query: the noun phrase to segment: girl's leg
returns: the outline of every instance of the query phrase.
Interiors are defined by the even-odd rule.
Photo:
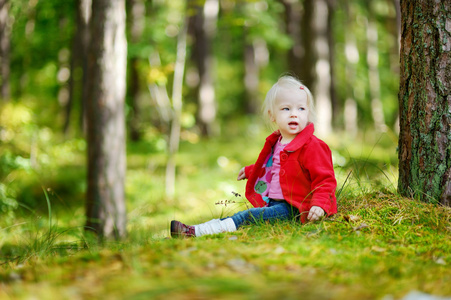
[[[218,218],[199,225],[186,225],[178,221],[174,220],[171,223],[171,236],[175,238],[192,237],[225,232],[232,232],[244,224],[252,224],[259,221],[272,220],[282,220],[294,218],[297,210],[286,202],[284,201],[278,201],[270,200],[268,207],[260,208],[253,208],[243,211],[237,213],[231,217],[226,218],[219,220]]]
[[[214,219],[204,223],[196,225],[187,225],[175,220],[171,221],[171,235],[173,238],[194,237],[198,237],[203,235],[207,235],[226,232],[232,232],[236,230],[236,227],[233,220],[230,218],[223,219],[225,220]]]
[[[273,220],[282,220],[291,219],[296,216],[296,209],[284,201],[278,201],[270,200],[268,207],[258,208],[253,208],[243,211],[237,213],[230,217],[234,221],[236,228],[238,228],[246,224],[253,224],[260,221]]]

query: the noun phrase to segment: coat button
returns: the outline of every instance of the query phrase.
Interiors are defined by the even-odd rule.
[[[285,174],[285,170],[283,169],[281,169],[279,173],[279,176],[284,176]]]
[[[284,153],[282,153],[281,156],[281,161],[283,161],[287,160],[288,156],[288,154]]]

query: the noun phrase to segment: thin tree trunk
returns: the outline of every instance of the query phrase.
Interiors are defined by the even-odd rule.
[[[430,202],[440,202],[445,205],[451,205],[451,84],[450,76],[451,72],[451,36],[449,28],[450,24],[451,5],[449,1],[432,2],[425,0],[401,0],[401,7],[402,17],[400,87],[399,93],[400,115],[399,160],[399,178],[398,189],[402,195],[414,197]]]
[[[140,82],[140,78],[138,69],[139,59],[133,56],[130,60],[130,80],[128,85],[129,87],[128,93],[130,97],[132,114],[131,114],[129,122],[130,137],[133,141],[137,141],[140,139],[141,135],[139,128],[139,118],[140,110],[139,106]],[[129,0],[129,9],[130,13],[128,13],[130,30],[130,43],[138,43],[144,30],[144,20],[146,11],[144,1],[142,0]]]
[[[88,49],[91,39],[91,32],[89,29],[91,24],[92,18],[92,0],[81,0],[79,8],[81,12],[81,28],[79,28],[81,36],[81,55],[84,59],[82,65],[83,72],[82,73],[82,96],[81,101],[80,124],[81,128],[84,133],[86,133],[87,127],[87,100],[89,96],[88,94],[89,90],[85,87],[89,85],[88,76]]]
[[[316,33],[315,28],[316,28],[315,21],[316,23],[315,11],[316,1],[310,0],[303,0],[303,8],[301,21],[300,25],[301,37],[301,41],[303,50],[303,54],[300,68],[298,69],[299,75],[298,73],[299,78],[310,90],[314,91],[314,86],[317,79],[316,75],[315,66],[317,59],[317,54],[315,50],[316,46],[314,42]]]
[[[401,38],[401,17],[400,4],[400,0],[391,0],[395,10],[396,14],[396,34],[393,35],[396,37],[396,51],[391,51],[391,66],[392,72],[400,73],[399,63],[399,59]],[[398,112],[397,117],[397,118],[394,125],[394,131],[399,137],[399,129],[400,117]]]
[[[259,78],[260,70],[263,66],[267,64],[268,58],[268,52],[266,44],[264,40],[260,39],[256,39],[256,40],[246,43],[244,49],[244,83],[246,94],[246,113],[250,114],[254,114],[258,113],[260,107],[259,90],[258,92],[259,84]]]
[[[329,92],[332,109],[332,115],[331,119],[332,124],[336,125],[338,117],[339,112],[339,108],[338,99],[336,92],[335,66],[335,44],[333,26],[334,12],[336,8],[336,0],[327,0],[328,11],[327,26],[327,38],[329,50],[328,58],[330,67],[330,90]]]
[[[187,23],[185,23],[179,34],[177,46],[177,58],[174,71],[174,77],[172,97],[173,109],[173,113],[171,125],[171,130],[169,140],[169,152],[166,170],[166,194],[171,197],[175,195],[176,162],[176,157],[179,147],[181,127],[182,101],[182,93],[183,81],[186,58]]]
[[[386,128],[384,115],[382,103],[380,99],[380,82],[378,66],[379,62],[379,56],[377,43],[378,41],[378,36],[377,25],[374,19],[372,6],[371,2],[367,2],[368,18],[366,34],[367,34],[367,59],[368,69],[369,87],[371,102],[372,115],[375,129],[378,131],[385,132]]]
[[[126,236],[125,181],[126,161],[125,112],[124,114],[127,44],[125,36],[125,0],[93,0],[92,15],[91,36],[97,37],[91,41],[88,59],[89,63],[88,107],[88,183],[86,212],[87,216],[86,229],[94,231],[101,237],[117,239]]]
[[[8,0],[0,0],[0,79],[1,83],[0,90],[0,97],[4,102],[9,101],[10,97],[10,44],[12,21],[9,15],[9,11],[10,5]]]
[[[349,0],[345,0],[344,3],[346,16],[345,39],[345,44],[346,68],[346,98],[344,110],[344,120],[346,133],[351,137],[355,137],[358,132],[357,118],[358,116],[357,103],[355,99],[355,95],[354,84],[356,76],[356,66],[359,61],[359,51],[356,44],[356,39],[354,34],[351,20],[354,18],[353,10],[350,6]]]
[[[302,64],[305,59],[306,52],[303,43],[303,37],[301,33],[303,28],[301,24],[303,20],[301,3],[299,1],[283,0],[279,1],[284,5],[286,33],[289,35],[293,42],[293,45],[288,52],[288,63],[287,63],[290,72],[294,73],[294,75],[300,78],[305,78],[305,65]],[[309,18],[304,12],[304,17],[308,19]],[[304,83],[307,84],[306,80]],[[305,13],[305,6],[304,11]]]
[[[163,124],[163,127],[168,127],[170,122],[172,118],[172,114],[171,101],[170,101],[166,86],[165,84],[159,85],[155,82],[148,83],[148,89],[151,95],[152,99],[156,102],[158,114],[162,124]],[[149,57],[149,64],[150,68],[157,68],[161,67],[161,61],[158,52],[153,52]],[[167,128],[164,129],[163,132],[167,132]]]
[[[317,79],[313,88],[317,106],[316,109],[318,114],[317,127],[317,131],[320,136],[326,136],[332,133],[332,108],[330,96],[331,76],[329,58],[329,51],[327,35],[327,22],[329,13],[327,4],[325,0],[315,0],[314,15],[314,27],[315,37],[314,42],[317,53],[317,59],[315,69],[316,69]]]
[[[81,0],[76,0],[76,28],[73,39],[72,44],[70,63],[70,76],[68,86],[69,84],[69,94],[68,101],[65,107],[65,111],[63,131],[67,135],[70,126],[71,118],[71,113],[75,104],[76,93],[78,84],[77,83],[74,76],[78,68],[81,68],[82,72],[85,73],[83,66],[86,60],[86,51],[83,49],[86,48],[86,44],[84,42],[84,35],[87,30],[86,16],[84,10],[83,5],[87,5]],[[81,103],[83,100],[81,96],[79,99]],[[82,94],[83,92],[83,86],[82,88]]]
[[[208,0],[202,5],[194,0],[190,0],[190,10],[196,11],[195,15],[190,18],[190,30],[195,40],[193,48],[193,58],[196,63],[199,75],[198,100],[198,122],[202,136],[210,136],[215,134],[218,130],[215,123],[217,110],[216,105],[215,92],[213,78],[213,57],[211,51],[211,45],[212,39],[216,30],[216,24],[219,7],[219,0]]]

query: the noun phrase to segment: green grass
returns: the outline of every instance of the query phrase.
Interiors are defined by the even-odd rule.
[[[375,193],[354,199],[345,199],[340,204],[340,213],[334,217],[317,223],[302,225],[292,222],[280,222],[274,225],[264,223],[243,228],[233,233],[181,240],[147,237],[142,233],[131,232],[128,240],[121,242],[111,242],[100,245],[88,240],[66,243],[51,242],[46,246],[30,247],[34,251],[19,263],[12,260],[3,263],[0,273],[4,295],[19,299],[38,294],[40,298],[55,297],[70,299],[78,297],[84,298],[133,299],[165,298],[186,299],[196,298],[235,299],[271,299],[276,298],[299,299],[299,295],[307,299],[379,299],[391,294],[396,300],[414,289],[436,295],[451,295],[450,279],[451,243],[449,236],[451,228],[450,209],[401,198],[393,194]],[[44,254],[38,250],[43,247]]]
[[[384,299],[399,299],[413,290],[440,296],[451,296],[451,231],[450,208],[405,199],[396,194],[396,167],[392,163],[396,156],[392,140],[384,137],[347,146],[343,141],[330,141],[334,155],[343,161],[336,169],[339,186],[339,213],[331,218],[305,225],[294,222],[263,223],[242,228],[235,232],[182,240],[169,239],[168,225],[171,219],[179,219],[187,223],[196,223],[231,214],[246,207],[246,201],[233,196],[232,191],[244,194],[244,182],[236,182],[236,175],[241,165],[252,163],[262,144],[262,136],[248,137],[231,140],[200,141],[196,144],[182,143],[180,151],[176,195],[172,199],[164,196],[164,149],[159,150],[147,142],[128,146],[129,163],[127,177],[128,237],[121,242],[109,241],[100,243],[83,232],[84,216],[82,190],[83,174],[80,170],[82,155],[71,164],[67,162],[59,168],[53,165],[52,176],[44,176],[34,185],[28,181],[25,189],[33,191],[37,208],[14,211],[15,218],[0,219],[0,299],[206,299]],[[222,200],[233,200],[237,202],[226,206],[215,203]],[[69,181],[75,183],[75,192],[67,188]]]

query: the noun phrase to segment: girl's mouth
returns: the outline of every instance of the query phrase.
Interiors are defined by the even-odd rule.
[[[298,123],[296,122],[289,122],[289,124],[288,124],[290,128],[295,129],[298,125]]]

